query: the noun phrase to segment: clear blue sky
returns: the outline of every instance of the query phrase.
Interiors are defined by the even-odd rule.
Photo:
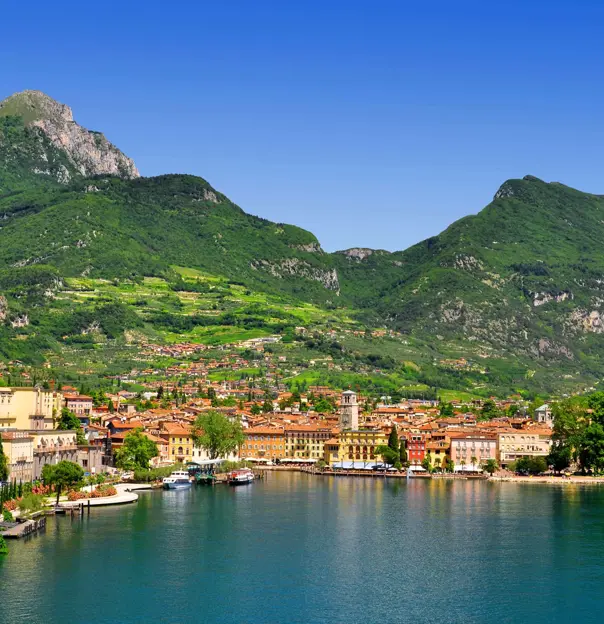
[[[481,210],[505,179],[529,174],[604,194],[604,9],[601,2],[445,1],[233,0],[61,2],[5,0],[2,4],[0,98],[22,89],[39,89],[73,107],[77,122],[103,132],[135,160],[144,176],[176,171],[201,175],[247,211],[277,221],[293,223],[314,231],[326,250],[360,246],[397,250],[437,233],[459,217]]]

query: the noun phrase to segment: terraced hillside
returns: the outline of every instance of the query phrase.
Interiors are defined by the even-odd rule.
[[[578,389],[596,383],[604,373],[603,350],[604,256],[600,249],[604,231],[604,198],[530,177],[505,182],[485,210],[456,222],[439,235],[398,253],[358,249],[326,254],[313,234],[295,226],[275,223],[247,214],[203,179],[185,174],[140,178],[133,162],[104,138],[77,125],[68,108],[37,92],[25,92],[0,103],[0,354],[3,358],[65,366],[95,350],[113,354],[104,358],[104,365],[125,361],[122,355],[145,341],[227,343],[265,335],[282,335],[310,358],[317,349],[349,372],[366,357],[389,357],[386,368],[404,385],[410,379],[425,388],[439,386],[487,393],[492,387],[501,392]],[[296,330],[297,326],[317,335],[315,347]],[[372,331],[382,328],[386,333],[380,343]]]

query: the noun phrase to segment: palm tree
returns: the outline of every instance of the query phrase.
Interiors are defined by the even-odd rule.
[[[476,468],[478,461],[477,457],[476,456],[472,456],[471,459],[471,463],[474,469],[475,468]]]
[[[466,463],[465,459],[462,459],[460,463],[460,464],[462,467],[462,471],[464,470]]]

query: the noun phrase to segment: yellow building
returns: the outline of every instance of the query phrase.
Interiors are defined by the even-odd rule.
[[[63,401],[62,394],[51,390],[46,390],[36,387],[20,387],[14,388],[0,387],[0,428],[24,430],[31,430],[54,429],[54,419],[60,414]]]
[[[389,434],[381,430],[345,430],[340,432],[338,436],[325,441],[323,458],[327,465],[331,466],[354,467],[354,464],[361,465],[377,462],[381,462],[381,457],[375,455],[375,449],[379,446],[387,445]]]
[[[171,463],[185,463],[193,461],[193,439],[190,429],[179,423],[166,422],[162,424],[162,429],[159,435],[168,442],[168,458]]]
[[[450,459],[450,450],[451,442],[449,437],[443,432],[432,432],[432,433],[426,442],[425,457],[429,459],[431,465],[436,468],[444,468],[443,461],[444,459],[446,461]]]
[[[328,425],[304,424],[297,425],[285,425],[285,448],[286,452],[285,456],[289,458],[306,459],[320,459],[324,457],[324,443],[332,437],[332,429]]]

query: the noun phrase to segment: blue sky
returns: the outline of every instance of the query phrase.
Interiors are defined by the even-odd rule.
[[[600,2],[524,2],[338,1],[229,0],[160,2],[131,0],[94,2],[3,1],[2,10],[0,98],[22,89],[39,89],[72,107],[77,121],[91,129],[100,130],[135,160],[144,176],[178,171],[200,175],[247,211],[277,221],[297,224],[314,232],[328,251],[357,246],[399,250],[439,232],[456,219],[482,209],[505,179],[529,174],[604,194],[604,38],[601,34],[604,12]]]

